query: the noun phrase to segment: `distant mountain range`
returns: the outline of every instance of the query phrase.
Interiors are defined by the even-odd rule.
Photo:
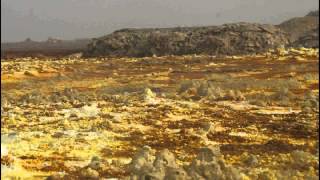
[[[53,56],[63,56],[83,51],[87,48],[87,46],[91,41],[91,39],[85,39],[67,40],[63,40],[52,38],[48,38],[48,40],[46,41],[32,41],[31,39],[27,38],[26,40],[21,42],[7,43],[1,43],[1,56],[2,58],[6,57],[27,56],[37,56],[44,55],[48,56],[52,55]]]

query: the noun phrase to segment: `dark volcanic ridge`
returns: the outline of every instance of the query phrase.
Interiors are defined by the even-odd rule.
[[[319,47],[319,11],[312,11],[304,17],[293,18],[278,25],[261,24],[253,23],[238,23],[226,24],[219,26],[195,27],[162,28],[148,29],[122,29],[100,38],[94,39],[88,46],[84,56],[94,57],[101,56],[120,56],[139,57],[157,55],[157,56],[170,55],[195,54],[224,55],[236,55],[258,53],[281,46],[292,47],[300,47],[315,48]]]
[[[209,55],[223,54],[228,55],[248,53],[261,52],[267,49],[276,47],[284,44],[288,44],[288,39],[285,34],[278,28],[272,25],[247,23],[235,23],[219,26],[173,28],[149,29],[124,29],[98,39],[93,40],[93,42],[89,44],[86,55],[93,56],[149,56],[155,55],[159,56],[168,55],[197,54],[211,54]]]
[[[319,11],[312,11],[307,15],[303,17],[298,17],[290,19],[278,25],[279,28],[288,34],[289,39],[291,43],[292,44],[296,46],[296,45],[300,45],[304,47],[310,47],[314,46],[318,47],[319,46],[314,44],[316,43],[307,43],[306,39],[310,41],[319,41],[318,37],[319,33]]]

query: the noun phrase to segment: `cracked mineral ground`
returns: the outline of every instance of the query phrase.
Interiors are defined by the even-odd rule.
[[[318,179],[319,165],[318,153],[319,105],[319,61],[318,49],[279,49],[258,55],[236,56],[207,56],[203,55],[151,57],[145,58],[28,58],[1,59],[1,176],[5,178],[40,179],[173,179]]]

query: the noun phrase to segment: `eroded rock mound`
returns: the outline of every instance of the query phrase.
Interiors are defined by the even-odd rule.
[[[280,29],[287,33],[288,36],[290,41],[290,46],[294,46],[295,47],[300,46],[310,48],[314,48],[319,47],[319,11],[312,11],[305,16],[303,17],[299,17],[293,18],[282,23],[278,26]]]
[[[297,39],[292,45],[294,47],[298,47],[315,48],[319,48],[319,24],[318,27],[307,32]]]
[[[222,54],[226,55],[247,54],[261,52],[265,51],[270,48],[274,48],[288,43],[288,40],[285,34],[279,28],[272,25],[251,23],[235,23],[231,24],[226,24],[219,26],[197,27],[172,28],[150,29],[126,29],[120,30],[108,35],[94,40],[89,45],[85,54],[87,56],[130,56],[136,57],[158,55],[158,56],[167,55],[198,54],[206,54],[215,55]]]
[[[317,16],[318,18],[319,14],[319,10],[315,10],[317,11],[312,11],[307,14],[307,16]]]
[[[152,155],[150,148],[144,148],[139,152],[136,155],[129,166],[129,170],[131,174],[130,178],[127,179],[150,179],[163,180],[161,179],[171,180],[182,179],[180,180],[207,179],[232,180],[237,180],[242,178],[242,176],[238,169],[237,169],[231,165],[226,164],[222,155],[219,148],[220,147],[210,146],[200,149],[200,150],[197,156],[190,165],[186,166],[181,166],[177,165],[176,160],[174,154],[166,149],[158,152],[154,155]]]

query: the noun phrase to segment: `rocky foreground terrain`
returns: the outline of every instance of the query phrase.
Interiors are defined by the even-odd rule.
[[[219,26],[197,27],[160,28],[156,29],[123,29],[100,38],[94,39],[88,46],[85,55],[89,57],[104,56],[119,56],[138,57],[153,56],[197,54],[216,55],[239,55],[265,52],[269,49],[283,46],[290,47],[300,47],[315,48],[319,47],[319,11],[309,12],[305,17],[292,18],[278,25],[261,24],[253,23],[238,23],[226,24]]]
[[[1,177],[5,179],[167,179],[255,179],[259,180],[284,179],[318,179],[319,167],[319,141],[318,137],[319,123],[319,49],[294,48],[279,48],[265,53],[237,56],[190,55],[135,58],[26,58],[2,59],[1,66]],[[263,39],[268,33],[278,33],[277,39],[282,41],[282,33],[274,29],[259,25],[252,25],[252,30],[244,29],[243,36],[252,32]],[[216,31],[222,36],[232,37],[231,32]],[[210,31],[199,31],[195,36],[204,33],[215,33],[215,27]],[[244,43],[235,38],[235,43]],[[235,26],[222,26],[227,29]],[[176,38],[185,36],[177,34]],[[216,39],[212,42],[221,42]]]

